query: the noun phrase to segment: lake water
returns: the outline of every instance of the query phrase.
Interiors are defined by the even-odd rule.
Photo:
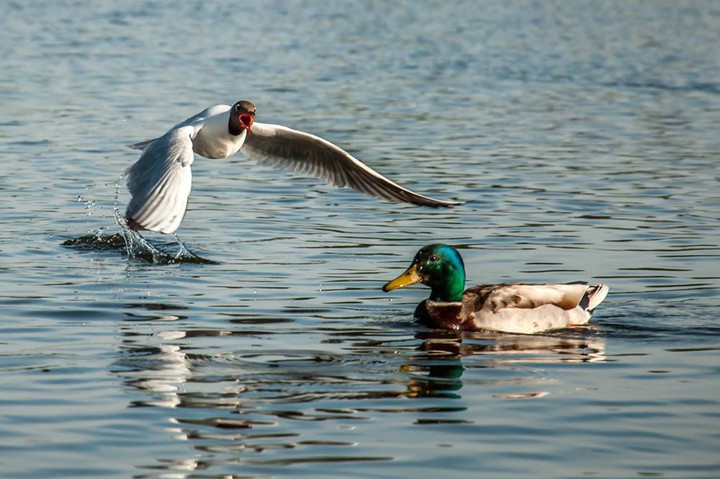
[[[10,478],[279,478],[538,477],[545,478],[720,478],[720,49],[720,3],[711,1],[501,2],[82,2],[62,0],[0,3],[0,310],[0,476]],[[306,177],[261,166],[239,155],[228,160],[196,160],[191,208],[178,234],[190,249],[213,263],[158,264],[129,256],[110,240],[120,231],[112,212],[129,200],[120,175],[138,156],[125,145],[154,136],[209,105],[248,98],[258,106],[258,121],[284,124],[334,141],[399,183],[438,198],[467,200],[460,208],[437,210],[388,203]],[[440,241],[460,247],[471,284],[514,280],[606,282],[612,290],[588,328],[536,336],[442,332],[412,322],[414,306],[428,294],[421,287],[384,294],[379,288],[405,268],[419,246]],[[173,245],[172,238],[148,234],[150,242]]]

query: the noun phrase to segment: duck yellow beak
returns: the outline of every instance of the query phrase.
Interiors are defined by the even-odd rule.
[[[393,290],[403,288],[415,284],[422,282],[422,278],[418,272],[415,264],[412,264],[407,270],[396,278],[392,280],[383,286],[383,291],[387,292]]]

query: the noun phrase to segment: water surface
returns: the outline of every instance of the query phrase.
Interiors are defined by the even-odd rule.
[[[719,216],[720,10],[716,2],[422,2],[326,4],[307,2],[250,3],[94,2],[4,2],[0,7],[0,112],[0,260],[2,320],[0,346],[0,469],[12,478],[427,477],[717,477],[720,472]],[[242,97],[258,104],[258,120],[303,129],[334,141],[402,185],[438,198],[466,200],[461,208],[437,210],[392,204],[263,166],[240,156],[224,161],[196,160],[192,204],[179,235],[191,250],[212,262],[159,264],[127,257],[121,245],[62,246],[90,235],[106,239],[120,233],[112,212],[128,202],[120,175],[138,156],[124,145],[163,133],[166,128],[214,103],[231,103]],[[419,288],[384,294],[379,288],[407,265],[417,248],[440,240],[460,247],[471,282],[584,280],[609,283],[612,291],[588,328],[529,336],[434,331],[412,323],[411,313],[428,291]],[[148,234],[154,244],[173,244],[170,238]]]

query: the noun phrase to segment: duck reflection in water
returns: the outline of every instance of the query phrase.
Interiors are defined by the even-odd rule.
[[[413,363],[402,366],[402,371],[411,375],[408,391],[408,397],[461,397],[457,392],[462,388],[462,376],[468,366],[465,358],[472,356],[483,356],[483,361],[472,361],[472,368],[502,368],[509,364],[539,364],[601,362],[606,360],[604,339],[596,335],[592,328],[562,334],[538,336],[532,335],[501,334],[488,332],[467,332],[436,329],[419,332],[414,337],[422,342],[416,349],[424,354],[415,357]],[[533,391],[520,395],[524,397],[535,397],[543,395]]]
[[[538,376],[536,364],[592,362],[604,360],[604,342],[591,327],[545,336],[535,336],[423,329],[408,337],[405,328],[388,336],[387,329],[372,325],[353,328],[324,326],[317,331],[327,338],[306,349],[270,349],[267,343],[281,341],[276,315],[236,314],[238,319],[228,319],[221,328],[203,327],[181,306],[169,304],[132,305],[123,324],[120,356],[113,370],[136,393],[129,406],[167,409],[167,424],[163,432],[192,445],[190,457],[158,460],[162,463],[141,467],[159,467],[176,472],[203,469],[225,457],[232,464],[257,461],[259,453],[273,451],[272,461],[283,462],[294,456],[311,456],[327,446],[351,446],[355,443],[315,437],[303,424],[324,420],[341,427],[352,427],[386,414],[403,415],[416,424],[472,423],[467,405],[445,399],[461,399],[467,375],[495,398],[542,397],[546,374]],[[358,458],[352,447],[339,447],[337,456],[353,460],[389,460],[393,458],[375,456]],[[285,318],[287,334],[293,334],[292,320]],[[408,402],[401,399],[433,398],[430,402]],[[296,449],[290,456],[279,451]],[[534,365],[530,368],[516,367],[525,363]]]

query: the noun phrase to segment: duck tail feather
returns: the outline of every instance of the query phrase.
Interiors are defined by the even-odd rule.
[[[599,284],[594,286],[589,287],[584,296],[581,304],[588,312],[592,314],[594,310],[606,297],[609,291],[609,287],[603,284]]]

